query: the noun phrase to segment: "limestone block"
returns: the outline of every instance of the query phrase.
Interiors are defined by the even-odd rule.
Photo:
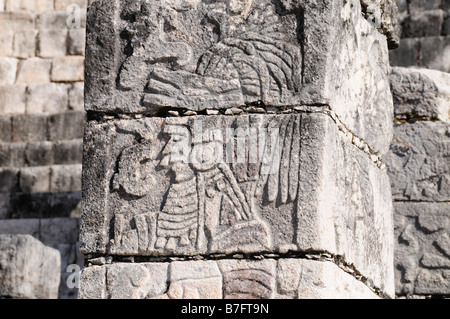
[[[22,114],[20,115],[16,115],[12,117],[12,138],[13,142],[36,142],[45,141],[47,138],[47,117],[45,116],[34,114]]]
[[[37,55],[44,58],[48,58],[60,56],[65,56],[67,53],[67,41],[68,29],[45,29],[39,31],[38,35],[37,50]]]
[[[18,190],[19,183],[19,170],[15,168],[0,168],[0,192],[13,192]]]
[[[40,219],[24,219],[20,220],[14,219],[8,219],[6,220],[0,220],[0,234],[5,235],[15,235],[19,234],[32,236],[38,240],[40,236]]]
[[[25,159],[28,166],[41,166],[50,165],[54,163],[54,143],[47,141],[43,141],[45,142],[28,143],[25,152]]]
[[[22,11],[39,12],[53,10],[53,0],[6,0],[6,10],[9,11]]]
[[[0,99],[3,103],[0,103],[0,113],[5,114],[21,114],[25,113],[26,107],[26,85],[7,85],[5,86],[0,86]]]
[[[81,139],[83,136],[83,128],[86,118],[86,114],[82,112],[69,111],[69,112],[55,114],[48,116],[48,121],[49,139],[53,141],[67,140],[74,139]]]
[[[438,71],[425,69],[403,68],[393,68],[390,76],[391,88],[394,100],[394,111],[396,118],[414,118],[418,117],[424,119],[435,119],[446,122],[450,122],[450,75],[446,73]]]
[[[134,3],[124,0],[101,0],[93,3],[88,15],[86,62],[86,110],[106,112],[156,114],[164,108],[179,108],[195,111],[210,109],[226,109],[258,103],[267,108],[297,105],[313,105],[320,111],[329,106],[355,134],[365,140],[377,151],[384,154],[390,145],[392,125],[392,99],[388,87],[388,51],[386,38],[362,16],[362,9],[359,0],[307,1],[270,0],[241,2],[233,0],[233,10],[228,11],[224,2],[170,1],[161,6],[158,1],[141,1]],[[142,11],[139,2],[146,8]]]
[[[50,191],[50,167],[30,167],[28,168],[22,168],[20,171],[20,187],[22,192],[27,193],[44,193]]]
[[[354,265],[378,287],[391,294],[393,281],[392,256],[393,249],[391,196],[387,175],[375,165],[367,154],[351,144],[351,139],[339,131],[330,117],[323,114],[294,114],[286,115],[199,116],[173,118],[146,118],[134,120],[120,120],[90,121],[86,125],[83,167],[83,214],[81,236],[81,248],[84,253],[124,255],[171,256],[219,253],[244,253],[302,251],[327,251],[333,254],[345,256],[345,260]]]
[[[450,72],[450,36],[443,37],[441,36],[437,36],[435,37],[426,37],[420,39],[420,46],[421,62],[420,66],[433,69],[439,70],[445,72]]]
[[[34,17],[31,13],[25,12],[8,12],[0,12],[0,27],[3,32],[7,31],[11,31],[18,32],[16,31],[34,30]],[[13,2],[16,0],[12,0]]]
[[[67,140],[55,142],[54,147],[54,164],[78,164],[82,162],[83,144],[83,139],[76,139],[74,140]]]
[[[0,84],[1,86],[6,85],[11,85],[15,83],[16,75],[17,70],[18,60],[13,58],[0,58]]]
[[[409,3],[409,7],[412,13],[421,12],[419,11],[436,9],[440,8],[442,2],[446,2],[445,1],[437,0],[410,0]]]
[[[77,192],[81,191],[81,163],[76,165],[62,165],[52,166],[51,169],[50,190],[53,192]]]
[[[10,206],[10,193],[0,193],[0,220],[7,219],[9,218]]]
[[[450,206],[449,202],[441,203],[424,203],[400,202],[395,204],[395,230],[396,246],[395,251],[396,277],[396,294],[401,295],[450,295]]]
[[[79,299],[102,298],[139,299],[149,298],[178,299],[312,299],[320,298],[333,299],[377,299],[377,295],[361,282],[332,263],[302,259],[267,259],[260,261],[236,260],[225,259],[218,261],[181,261],[169,263],[146,263],[130,264],[120,263],[108,265],[87,267],[82,272]]]
[[[420,61],[420,43],[419,39],[413,38],[401,38],[399,48],[390,52],[390,64],[393,66],[407,67],[410,66],[417,66]]]
[[[2,56],[7,57],[12,55],[12,47],[14,32],[11,30],[3,30],[0,34],[0,56]]]
[[[393,198],[397,200],[428,201],[446,201],[450,200],[450,133],[448,123],[442,122],[418,122],[414,123],[405,123],[396,125],[395,130],[395,138],[391,146],[391,150],[386,157],[385,161],[388,168],[388,172],[390,176]]]
[[[47,219],[42,219],[40,222],[40,240],[44,243],[48,245],[53,244],[69,244],[74,245],[78,243],[79,235],[79,219],[75,218],[49,218]]]
[[[84,110],[84,83],[82,82],[77,82],[72,84],[71,88],[69,90],[69,109],[71,110],[83,112]]]
[[[0,143],[0,167],[23,167],[25,163],[25,155],[24,157],[26,147],[26,143]]]
[[[70,85],[66,84],[56,83],[48,83],[44,84],[33,84],[28,86],[27,112],[28,114],[39,113],[62,113],[68,111],[68,93]]]
[[[80,9],[86,10],[88,2],[88,0],[54,0],[54,6],[55,10],[60,11],[66,11],[68,7],[72,5],[76,5],[80,7]]]
[[[397,5],[398,1],[394,0],[361,0],[361,3],[365,12],[366,18],[387,37],[389,46],[392,50],[398,47],[400,39],[400,29],[398,21],[398,15],[399,11]]]
[[[71,55],[83,55],[85,54],[86,30],[81,28],[77,29],[70,29],[68,32],[68,53]]]
[[[21,31],[14,33],[12,55],[15,57],[25,59],[30,57],[34,57],[36,53],[36,30],[27,30],[25,31]]]
[[[7,116],[3,115],[1,116],[0,117],[0,142],[7,143],[11,142],[12,127],[12,123],[11,116]]]
[[[30,218],[47,218],[70,217],[79,217],[80,213],[80,208],[81,192],[62,192],[60,193],[12,193],[10,202],[11,218],[17,219]]]
[[[36,239],[28,235],[0,235],[0,276],[2,279],[0,286],[0,297],[9,298],[50,299],[56,299],[58,296],[58,288],[60,280],[60,255],[58,251],[52,248],[45,246]]]
[[[65,56],[61,57],[54,58],[52,63],[51,80],[54,82],[69,82],[84,81],[84,56]]]
[[[417,12],[411,15],[406,20],[403,27],[403,32],[402,36],[408,38],[420,37],[439,36],[441,35],[445,14],[444,10],[439,9],[434,10],[429,10]]]
[[[43,59],[35,57],[37,58],[32,58],[24,60],[19,64],[17,77],[16,82],[18,84],[45,83],[51,82],[50,81],[51,60]]]

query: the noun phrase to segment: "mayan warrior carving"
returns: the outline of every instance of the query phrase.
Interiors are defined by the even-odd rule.
[[[162,134],[157,134],[158,128],[144,122],[138,124],[146,126],[148,140],[141,136],[143,140],[138,144],[127,147],[121,151],[112,184],[115,192],[130,197],[136,205],[132,219],[122,212],[115,213],[112,253],[126,252],[130,245],[137,245],[139,253],[148,253],[157,251],[186,252],[213,252],[251,249],[267,250],[272,246],[270,229],[260,218],[260,206],[273,204],[279,207],[291,204],[297,199],[300,143],[297,137],[300,131],[300,116],[285,116],[280,119],[274,118],[266,123],[261,117],[258,122],[251,124],[247,121],[207,120],[174,119],[165,123]],[[162,182],[161,172],[164,172],[165,178],[169,183],[164,189],[164,193],[153,206],[160,209],[149,212],[144,202],[147,195],[153,194]],[[122,132],[127,132],[127,122],[119,122],[115,127]],[[134,231],[125,227],[131,223],[135,224]],[[156,135],[159,140],[156,144],[152,139]],[[137,237],[132,239],[126,236]]]
[[[302,58],[297,29],[301,26],[298,8],[295,15],[292,11],[286,11],[278,2],[257,0],[253,1],[229,0],[208,2],[198,0],[194,1],[167,0],[169,1],[123,1],[121,17],[128,23],[120,35],[126,40],[126,56],[118,76],[119,89],[141,93],[143,106],[162,107],[166,106],[195,109],[203,109],[208,107],[225,108],[259,101],[272,105],[290,105],[301,84],[301,72]]]

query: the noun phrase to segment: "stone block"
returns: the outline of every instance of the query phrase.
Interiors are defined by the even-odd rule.
[[[391,149],[385,159],[391,182],[393,198],[397,200],[426,201],[450,201],[450,132],[448,123],[442,122],[426,122],[407,123],[399,124],[395,126],[394,140],[391,146]]]
[[[420,56],[421,54],[420,66],[422,67],[439,70],[443,72],[450,72],[450,36],[444,37],[438,37],[426,37],[420,39]]]
[[[443,28],[445,14],[443,10],[438,9],[436,10],[430,10],[417,12],[409,16],[404,23],[402,31],[403,32],[402,36],[406,38],[424,37],[435,36],[440,36]]]
[[[16,12],[6,11],[4,12],[0,12],[0,28],[2,32],[11,31],[18,32],[16,31],[34,30],[34,18],[33,14],[26,12]],[[13,1],[15,0],[10,0]]]
[[[80,208],[81,192],[67,193],[15,193],[11,194],[11,199],[10,203],[11,211],[11,218],[17,219],[30,218],[48,218],[71,217],[80,216]]]
[[[21,114],[25,113],[26,107],[26,85],[7,85],[5,86],[0,86],[0,99],[3,103],[0,103],[0,114]]]
[[[50,58],[60,56],[65,56],[67,53],[67,39],[68,29],[45,29],[39,31],[38,35],[37,50],[37,55],[43,58]]]
[[[304,251],[327,251],[332,254],[345,256],[346,260],[372,281],[374,285],[392,296],[393,286],[392,254],[393,250],[392,219],[392,207],[389,183],[386,173],[378,168],[366,153],[351,144],[351,138],[340,132],[331,118],[323,114],[294,114],[290,115],[198,116],[175,118],[150,118],[130,120],[91,121],[86,125],[83,167],[83,213],[81,237],[81,248],[83,253],[123,255],[167,256],[271,252]]]
[[[28,193],[45,193],[50,191],[50,167],[46,166],[41,167],[32,167],[22,168],[20,171],[20,186],[21,192]]]
[[[87,9],[88,0],[54,0],[54,6],[55,10],[62,11],[66,11],[68,7],[72,5],[76,5],[80,7],[80,9],[85,10]]]
[[[15,168],[0,168],[0,191],[1,193],[5,192],[6,193],[13,192],[18,190],[19,182],[19,170]]]
[[[439,9],[443,1],[444,3],[445,1],[439,0],[409,0],[409,8],[413,13],[420,12],[424,10],[426,10]]]
[[[24,59],[36,56],[36,30],[28,30],[26,31],[19,31],[14,34],[13,43],[13,49],[12,56],[23,59]]]
[[[86,64],[86,111],[157,114],[163,109],[171,108],[198,111],[209,109],[227,109],[258,103],[268,108],[298,105],[312,105],[320,111],[330,107],[354,133],[369,143],[372,148],[381,153],[387,152],[392,137],[392,99],[388,87],[388,50],[386,38],[362,16],[362,9],[359,0],[336,0],[319,2],[277,0],[239,2],[231,13],[222,2],[172,1],[167,6],[155,1],[139,1],[147,9],[141,10],[139,5],[132,7],[125,1],[100,0],[93,3],[88,13]],[[155,25],[149,32],[137,32],[150,21]],[[112,21],[119,16],[120,22]]]
[[[0,220],[9,219],[10,217],[10,193],[0,193]]]
[[[12,49],[13,38],[14,32],[11,30],[3,30],[0,34],[0,56],[8,57],[12,55],[13,50]]]
[[[32,114],[23,114],[19,115],[12,116],[12,138],[13,142],[39,142],[47,140],[47,117],[42,115]]]
[[[71,88],[69,90],[69,109],[75,111],[83,112],[84,110],[84,83],[82,82],[77,82],[72,84]]]
[[[64,165],[52,166],[51,171],[51,177],[50,184],[51,182],[50,188],[52,192],[81,192],[81,164],[76,165]]]
[[[40,222],[40,240],[47,245],[67,244],[74,245],[78,244],[79,232],[79,219],[75,218],[49,218],[47,219],[42,219]]]
[[[13,58],[0,58],[0,86],[8,85],[12,85],[15,83],[17,70],[18,60]]]
[[[83,136],[83,130],[84,124],[86,120],[86,114],[82,112],[69,111],[69,112],[55,114],[48,116],[48,121],[49,139],[53,141],[67,140],[74,139],[81,139]]]
[[[0,220],[0,234],[5,235],[29,235],[37,239],[41,238],[40,237],[40,219],[9,219],[7,220]]]
[[[21,61],[19,65],[18,70],[16,82],[18,84],[46,83],[50,82],[51,60],[43,59],[35,57],[37,58],[32,58]]]
[[[84,56],[65,56],[63,57],[58,57],[53,59],[52,65],[51,80],[54,82],[75,82],[84,80]]]
[[[440,203],[427,203],[399,202],[394,204],[395,210],[395,231],[396,245],[395,249],[396,283],[396,292],[399,296],[422,295],[426,296],[433,295],[440,295],[444,296],[450,294],[450,278],[449,274],[450,262],[450,203],[446,202]]]
[[[87,30],[79,28],[81,29],[70,29],[68,32],[68,53],[71,55],[84,55],[85,53],[85,45],[86,31]]]
[[[0,117],[0,143],[7,143],[11,142],[12,126],[12,121],[11,116],[3,115],[1,116]]]
[[[6,10],[9,11],[27,11],[35,13],[36,12],[50,11],[53,10],[53,0],[6,0]]]
[[[361,282],[332,263],[302,259],[266,259],[262,261],[234,260],[225,259],[218,261],[183,261],[168,263],[142,263],[132,264],[118,263],[110,265],[88,267],[83,270],[81,280],[80,299],[100,298],[127,299],[142,299],[146,298],[165,299],[317,299],[378,299],[377,295]]]
[[[41,30],[62,30],[68,28],[67,21],[69,17],[69,13],[65,11],[52,11],[44,12],[40,14],[36,17],[36,29]]]
[[[25,164],[25,155],[26,143],[0,143],[0,167],[23,167]]]
[[[397,119],[413,118],[430,119],[437,120],[446,122],[450,122],[450,74],[434,70],[410,68],[403,68],[393,67],[391,73],[390,78],[391,86],[394,102],[394,113]]]
[[[28,143],[25,152],[25,160],[28,166],[41,166],[52,165],[54,161],[54,147],[53,143],[48,141],[43,141],[45,142]]]
[[[390,64],[393,66],[407,67],[410,66],[416,66],[420,65],[420,40],[415,38],[402,38],[400,42],[399,48],[390,52]]]
[[[47,83],[45,84],[33,84],[28,86],[27,112],[28,114],[35,113],[62,113],[68,111],[68,92],[71,85],[59,83]]]
[[[70,164],[78,164],[82,162],[83,144],[83,139],[76,139],[74,140],[67,140],[56,142],[54,145],[54,163],[59,165]]]
[[[400,39],[400,29],[398,21],[398,17],[399,9],[397,5],[398,1],[394,0],[361,0],[361,4],[363,8],[366,19],[371,23],[384,34],[386,35],[389,44],[389,48],[394,49],[398,47]]]
[[[0,276],[2,279],[0,286],[0,296],[4,298],[23,299],[57,299],[60,280],[60,253],[56,250],[44,245],[36,239],[28,235],[0,235]]]

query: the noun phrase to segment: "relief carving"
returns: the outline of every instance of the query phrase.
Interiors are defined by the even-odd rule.
[[[141,104],[150,107],[176,107],[198,110],[208,108],[224,108],[258,102],[273,105],[291,105],[300,89],[302,78],[301,74],[302,58],[299,31],[301,27],[301,9],[296,6],[285,6],[277,1],[257,0],[252,1],[228,0],[211,2],[195,1],[140,1],[125,4],[121,17],[127,22],[121,35],[126,40],[126,56],[118,77],[119,89],[139,92],[142,97]]]

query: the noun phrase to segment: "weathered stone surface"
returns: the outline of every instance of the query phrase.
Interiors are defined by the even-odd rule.
[[[394,100],[394,114],[397,119],[406,118],[411,118],[432,119],[446,122],[450,122],[450,74],[439,71],[424,69],[393,67],[390,75],[391,89]]]
[[[268,259],[262,261],[232,260],[226,260],[217,261],[184,261],[168,263],[151,263],[129,264],[122,263],[100,266],[94,266],[85,268],[82,273],[80,295],[80,299],[101,298],[140,299],[147,298],[182,299],[265,299],[273,298],[306,299],[325,298],[329,299],[338,298],[346,298],[370,299],[379,298],[368,287],[332,263],[300,259],[282,259],[278,260]]]
[[[400,202],[395,204],[395,225],[396,247],[395,259],[396,271],[396,293],[402,296],[407,295],[450,295],[450,203],[424,203]]]
[[[18,84],[45,83],[50,82],[50,78],[51,62],[50,60],[38,58],[32,58],[24,60],[19,64],[16,82]]]
[[[40,242],[34,238],[28,235],[0,235],[0,276],[2,280],[0,284],[0,297],[8,298],[55,299],[58,297],[58,288],[60,280],[60,255],[58,251],[52,248],[45,246]]]
[[[256,103],[269,107],[281,107],[303,104],[316,106],[319,110],[328,104],[348,127],[381,154],[387,151],[391,136],[392,99],[388,89],[388,55],[386,38],[381,34],[363,17],[360,3],[356,0],[311,1],[259,0],[244,2],[233,0],[227,2],[232,9],[227,11],[225,2],[204,2],[192,0],[165,2],[164,6],[155,1],[95,1],[89,11],[87,35],[86,109],[91,111],[129,113],[157,113],[166,108],[179,108],[195,111],[210,109],[228,109]]]
[[[392,244],[392,206],[387,175],[381,170],[339,130],[329,116],[322,114],[284,115],[201,116],[175,118],[146,118],[138,120],[113,120],[101,122],[91,121],[86,126],[83,170],[83,215],[81,235],[81,248],[84,253],[108,253],[114,255],[191,255],[217,253],[255,253],[263,251],[279,252],[313,250],[342,255],[377,286],[389,294],[393,293]],[[235,129],[232,135],[226,131],[230,128]]]
[[[12,53],[14,57],[25,59],[27,58],[34,57],[36,52],[36,30],[27,30],[25,31],[19,31],[14,34],[13,43],[13,51]]]
[[[11,85],[15,83],[17,69],[18,61],[17,59],[9,58],[0,58],[0,84],[1,86],[6,85]]]
[[[400,28],[398,20],[398,15],[399,11],[397,5],[397,0],[360,0],[367,19],[387,37],[389,48],[394,49],[399,46],[400,38]]]
[[[390,150],[385,159],[391,182],[393,198],[397,200],[430,201],[446,201],[450,200],[450,152],[449,144],[450,140],[450,134],[448,123],[444,122],[435,122],[426,121],[422,122],[397,124],[395,127],[395,137]]]

